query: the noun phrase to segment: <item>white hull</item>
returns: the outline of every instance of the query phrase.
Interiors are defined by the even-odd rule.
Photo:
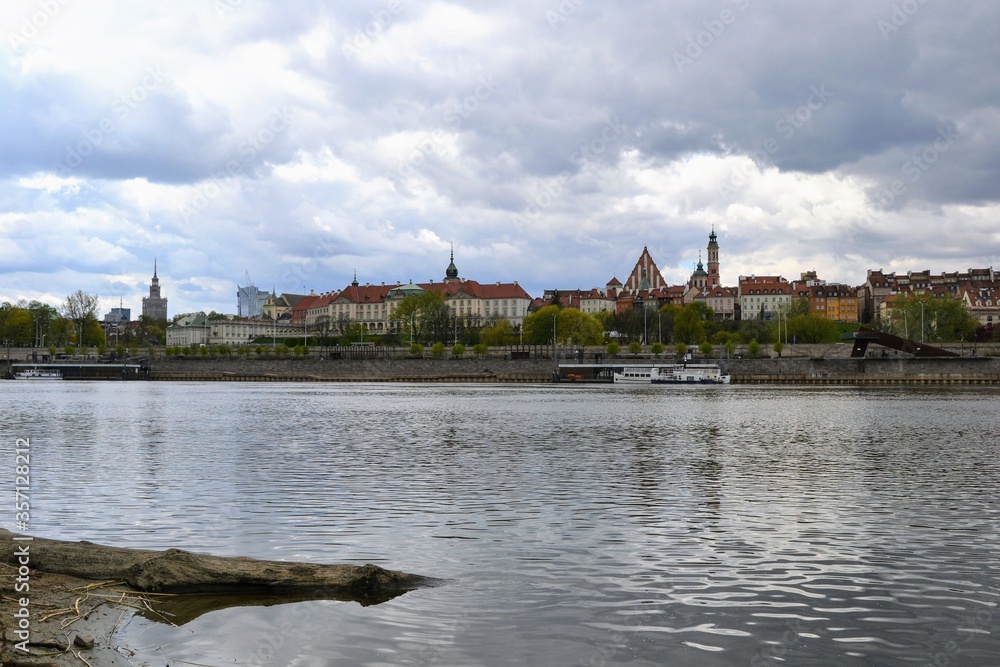
[[[614,384],[646,384],[730,384],[730,376],[723,374],[718,366],[706,364],[680,364],[661,366],[627,366],[623,368],[621,373],[614,372]]]
[[[44,371],[30,370],[15,373],[14,375],[15,379],[22,380],[62,380],[63,377],[60,371]]]

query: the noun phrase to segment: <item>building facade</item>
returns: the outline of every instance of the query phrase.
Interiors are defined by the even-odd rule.
[[[159,281],[157,275],[157,270],[156,261],[154,258],[154,272],[149,289],[149,296],[142,299],[142,316],[154,319],[167,319],[168,314],[167,305],[167,299],[161,296]]]

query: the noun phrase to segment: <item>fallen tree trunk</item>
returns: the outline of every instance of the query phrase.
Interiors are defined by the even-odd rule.
[[[0,543],[6,562],[18,565],[17,548],[28,546],[30,568],[38,571],[69,575],[92,580],[118,580],[139,591],[162,593],[252,593],[316,599],[349,599],[369,604],[383,601],[433,581],[425,577],[386,569],[373,565],[332,565],[263,560],[241,557],[219,557],[173,549],[158,551],[110,547],[85,541],[71,542],[34,538],[30,541],[14,541],[11,531],[0,530]]]

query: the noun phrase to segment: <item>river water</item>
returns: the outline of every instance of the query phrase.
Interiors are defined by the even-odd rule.
[[[0,384],[0,421],[8,442],[12,486],[14,438],[31,437],[32,534],[48,537],[295,561],[369,563],[440,578],[443,584],[410,592],[379,605],[323,601],[217,610],[178,627],[134,617],[115,638],[136,665],[933,665],[1000,665],[1000,472],[996,429],[1000,391],[990,388],[587,387],[473,385],[4,382]],[[13,529],[13,510],[1,525]]]

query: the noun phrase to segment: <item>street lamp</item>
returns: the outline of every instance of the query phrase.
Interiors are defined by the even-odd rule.
[[[924,304],[921,300],[920,304],[921,310],[921,343],[925,342],[924,341]]]

